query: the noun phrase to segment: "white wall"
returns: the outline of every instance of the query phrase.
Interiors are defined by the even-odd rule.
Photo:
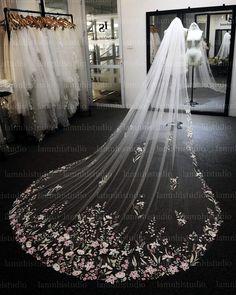
[[[212,1],[208,0],[184,0],[180,1],[172,0],[147,0],[143,1],[133,0],[121,0],[122,29],[123,33],[123,50],[125,87],[125,97],[127,106],[130,106],[133,102],[146,75],[146,12],[150,11],[161,10],[181,9],[182,8],[194,7],[219,6],[224,4],[229,5],[236,5],[236,0],[216,0]],[[232,82],[231,103],[230,115],[236,116],[236,85]],[[233,78],[236,79],[236,70],[235,68]],[[235,66],[236,64],[236,53],[235,55]]]

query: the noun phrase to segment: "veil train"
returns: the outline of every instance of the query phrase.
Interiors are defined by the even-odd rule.
[[[206,250],[208,246],[216,237],[221,222],[221,211],[198,166],[193,144],[193,137],[191,116],[187,90],[185,50],[185,32],[180,19],[175,18],[167,30],[153,63],[135,102],[118,128],[104,145],[92,155],[82,160],[50,172],[34,182],[14,203],[9,215],[11,225],[18,241],[26,252],[55,270],[85,280],[104,280],[109,283],[123,282],[134,279],[155,279],[164,275],[171,275],[195,265]]]

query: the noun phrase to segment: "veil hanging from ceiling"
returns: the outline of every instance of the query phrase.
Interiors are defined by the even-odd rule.
[[[109,283],[122,282],[133,279],[155,279],[161,276],[174,274],[196,264],[207,248],[208,244],[214,240],[221,222],[220,210],[212,192],[205,182],[202,174],[198,167],[192,141],[192,132],[190,108],[188,102],[186,74],[185,45],[185,33],[180,19],[175,18],[167,30],[152,66],[136,99],[134,104],[118,128],[101,148],[89,157],[50,172],[34,182],[15,202],[9,216],[11,225],[18,241],[26,252],[34,256],[48,266],[62,273],[72,275],[82,280],[104,280]]]

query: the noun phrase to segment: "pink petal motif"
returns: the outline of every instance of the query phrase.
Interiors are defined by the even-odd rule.
[[[182,262],[180,266],[180,268],[182,268],[185,272],[188,268],[189,270],[189,264],[185,262]]]
[[[124,278],[126,275],[124,272],[118,272],[118,274],[117,272],[115,276],[120,279]]]
[[[91,245],[91,247],[95,248],[99,247],[99,245],[98,241],[94,241]]]
[[[149,275],[153,275],[157,270],[158,269],[151,267],[153,266],[150,266],[146,268],[146,273],[151,274]]]
[[[110,277],[109,275],[105,281],[107,282],[105,283],[109,283],[114,284],[117,279],[114,275],[110,275]]]
[[[94,262],[88,262],[85,266],[86,270],[88,271],[93,268],[94,268]]]
[[[130,277],[133,279],[136,279],[140,277],[140,276],[137,271],[133,271],[130,273]]]
[[[172,274],[174,274],[180,271],[178,269],[177,266],[174,266],[172,264],[168,269],[168,271]]]

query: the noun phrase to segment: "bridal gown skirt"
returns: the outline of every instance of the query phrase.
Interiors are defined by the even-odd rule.
[[[145,137],[139,136],[137,146],[129,155],[122,169],[116,171],[111,175],[106,175],[104,169],[107,162],[101,163],[100,167],[96,166],[98,152],[87,158],[52,171],[37,180],[16,200],[10,213],[10,222],[18,241],[24,250],[49,267],[53,267],[57,271],[68,274],[83,280],[104,280],[109,283],[123,282],[127,280],[136,279],[142,280],[158,278],[165,275],[171,275],[195,265],[211,243],[216,237],[221,222],[221,211],[198,166],[193,147],[192,139],[191,116],[188,115],[182,125],[178,125],[175,162],[171,161],[172,150],[168,150],[157,193],[155,193],[160,165],[160,155],[163,148],[163,142],[159,141],[147,172],[144,165],[148,160],[148,154],[152,140],[147,143]],[[142,183],[140,193],[136,193],[136,188]],[[164,134],[166,125],[164,124],[161,132]],[[119,150],[121,158],[124,151]],[[107,148],[105,144],[100,150]]]

